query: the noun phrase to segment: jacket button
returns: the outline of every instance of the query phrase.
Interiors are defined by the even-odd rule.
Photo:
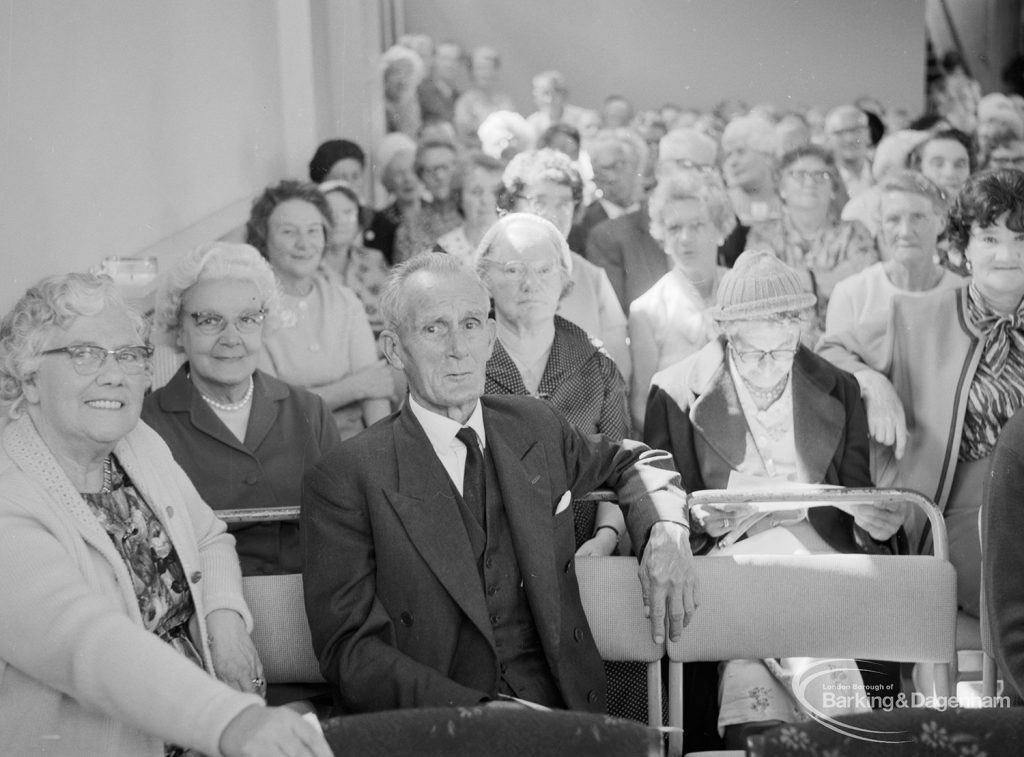
[[[244,483],[251,486],[257,484],[259,481],[259,477],[254,474],[248,476],[244,479]]]
[[[587,692],[587,699],[588,703],[592,704],[596,704],[599,698],[597,693],[594,689]]]
[[[413,624],[413,619],[410,613],[406,611],[401,613],[400,617],[400,621],[403,626],[407,627],[411,627]]]
[[[171,518],[174,514],[174,510],[173,506],[168,506],[165,510],[166,517]]]
[[[573,632],[573,636],[575,641],[579,642],[583,640],[584,636],[584,632],[578,627],[576,627]]]
[[[191,574],[190,579],[193,584],[197,584],[201,580],[202,576],[202,572],[197,570]]]

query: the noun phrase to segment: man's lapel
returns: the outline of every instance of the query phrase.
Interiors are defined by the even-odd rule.
[[[557,579],[554,509],[557,498],[564,493],[551,491],[551,481],[544,449],[535,436],[516,419],[491,410],[484,405],[484,419],[488,446],[497,474],[517,558],[537,630],[550,656],[555,653],[561,630],[560,588]]]
[[[449,477],[412,412],[406,405],[396,426],[395,445],[399,474],[398,489],[384,492],[406,530],[410,540],[435,575],[463,611],[488,639],[492,635],[478,569]]]

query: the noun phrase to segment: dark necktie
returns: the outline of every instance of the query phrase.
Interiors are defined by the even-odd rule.
[[[464,501],[471,512],[482,526],[485,521],[485,475],[483,458],[478,437],[474,430],[469,427],[462,427],[455,436],[466,446],[467,452],[462,491]]]

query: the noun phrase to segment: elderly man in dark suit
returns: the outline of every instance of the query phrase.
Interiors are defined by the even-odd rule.
[[[387,328],[380,337],[386,358],[407,375],[410,395],[403,409],[332,451],[305,476],[301,525],[305,564],[305,600],[316,653],[343,710],[359,712],[410,707],[470,704],[511,697],[550,706],[603,712],[606,702],[603,668],[582,609],[574,567],[572,498],[604,484],[617,489],[632,537],[643,554],[640,573],[653,636],[677,638],[694,609],[694,584],[685,505],[666,455],[634,442],[615,443],[578,433],[546,403],[529,397],[482,397],[486,365],[495,337],[487,292],[477,274],[447,255],[428,253],[397,268],[380,301]],[[530,260],[505,270],[528,279],[541,273]]]

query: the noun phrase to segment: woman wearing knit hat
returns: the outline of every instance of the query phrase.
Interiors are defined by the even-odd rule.
[[[746,251],[721,280],[712,314],[721,335],[698,352],[654,376],[645,419],[644,441],[653,447],[671,451],[687,491],[779,485],[822,484],[855,487],[872,486],[868,463],[868,427],[857,381],[802,346],[799,338],[812,319],[816,296],[805,291],[800,276],[769,251]],[[903,510],[859,504],[846,511],[828,507],[766,515],[741,508],[695,508],[691,517],[693,553],[721,552],[723,548],[762,553],[796,552],[891,553],[906,551],[902,532]],[[731,661],[722,670],[721,706],[718,723],[728,745],[743,743],[753,720],[758,728],[769,722],[797,720],[801,712],[786,680],[794,674],[793,660]]]

